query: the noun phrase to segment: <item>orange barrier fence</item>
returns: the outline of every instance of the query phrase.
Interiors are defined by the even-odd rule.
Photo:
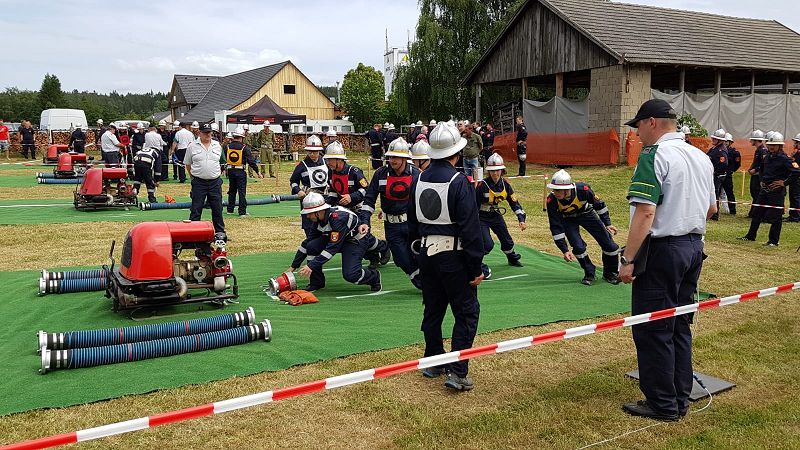
[[[573,134],[537,134],[529,133],[527,140],[527,162],[550,165],[616,165],[619,161],[619,137],[614,129],[608,131]],[[507,161],[513,161],[517,160],[516,151],[515,133],[512,132],[497,136],[494,142],[493,149]]]
[[[741,153],[741,166],[740,171],[747,170],[752,163],[755,149],[747,139],[735,139],[732,146]],[[627,162],[628,166],[635,166],[637,163],[642,146],[643,145],[634,131],[629,131],[626,141]],[[691,144],[705,152],[711,148],[711,139],[707,137],[689,137]],[[794,153],[793,146],[793,141],[786,141],[784,145],[784,152],[790,156]]]

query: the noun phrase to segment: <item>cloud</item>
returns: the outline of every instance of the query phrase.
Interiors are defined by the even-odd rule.
[[[157,56],[143,59],[130,59],[132,60],[116,58],[115,62],[116,66],[120,69],[124,71],[134,72],[143,71],[173,72],[177,69],[171,59],[164,57]]]
[[[219,52],[194,52],[184,57],[178,65],[181,73],[188,73],[222,75],[240,72],[291,59],[293,58],[274,49],[264,49],[257,51],[247,51],[236,48],[229,48]]]

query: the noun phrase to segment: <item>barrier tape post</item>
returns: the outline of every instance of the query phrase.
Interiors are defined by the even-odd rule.
[[[163,413],[63,434],[55,435],[0,447],[0,450],[21,449],[39,449],[87,441],[241,409],[378,379],[477,357],[526,348],[542,344],[559,341],[620,328],[734,304],[800,289],[800,281],[779,286],[657,311],[510,340],[482,346],[345,374],[302,384]]]

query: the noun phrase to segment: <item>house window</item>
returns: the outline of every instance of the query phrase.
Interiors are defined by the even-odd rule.
[[[311,133],[315,130],[313,130],[313,126],[305,126],[305,132],[310,133]]]
[[[342,127],[341,125],[341,131],[344,132],[352,132],[352,127],[347,125],[343,125]]]
[[[329,131],[329,126],[322,126],[321,129],[322,132],[325,132]]]
[[[294,85],[285,85],[283,86],[284,94],[295,94],[296,92],[296,86]]]

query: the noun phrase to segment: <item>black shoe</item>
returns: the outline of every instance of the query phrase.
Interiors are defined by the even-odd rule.
[[[381,276],[380,272],[376,272],[377,274],[377,281],[371,285],[370,290],[373,292],[380,292],[382,289],[381,278]]]
[[[719,215],[717,214],[715,214],[709,219],[713,221],[718,221],[719,219]]]
[[[421,280],[419,276],[415,277],[410,279],[410,280],[413,286],[419,290],[421,291],[422,289],[422,284]]]
[[[605,275],[604,273],[603,278],[603,279],[610,284],[614,285],[618,285],[621,281],[619,278],[618,274],[614,273],[614,274]]]
[[[755,239],[748,236],[744,236],[742,237],[735,238],[738,240],[743,241],[755,241]]]
[[[307,292],[312,292],[323,289],[325,287],[324,285],[318,286],[313,286],[309,284],[309,285],[306,286],[304,290],[309,291]]]
[[[387,248],[385,252],[380,252],[379,264],[382,266],[387,265],[391,258],[391,250],[390,250],[387,245]]]
[[[422,375],[427,378],[437,378],[442,375],[447,374],[447,370],[443,367],[439,366],[432,366],[434,367],[429,367],[421,371]]]
[[[523,267],[523,265],[520,261],[520,258],[515,258],[517,259],[508,259],[508,263],[510,266],[519,267]]]
[[[685,409],[679,409],[679,411],[678,415],[682,418],[686,416],[688,412],[688,407]]]
[[[374,256],[371,260],[370,258],[370,263],[368,266],[369,269],[373,270],[377,270],[379,265],[379,258],[375,257]]]
[[[593,283],[595,279],[596,278],[592,275],[587,275],[581,280],[581,284],[588,285],[586,286],[591,286]]]
[[[631,415],[648,418],[661,421],[675,421],[679,420],[679,414],[663,413],[656,411],[645,401],[639,401],[635,403],[627,403],[623,405],[622,410]]]
[[[474,388],[474,384],[470,377],[466,376],[461,378],[454,373],[449,373],[445,382],[444,381],[444,385],[449,388],[459,391],[468,391]]]

